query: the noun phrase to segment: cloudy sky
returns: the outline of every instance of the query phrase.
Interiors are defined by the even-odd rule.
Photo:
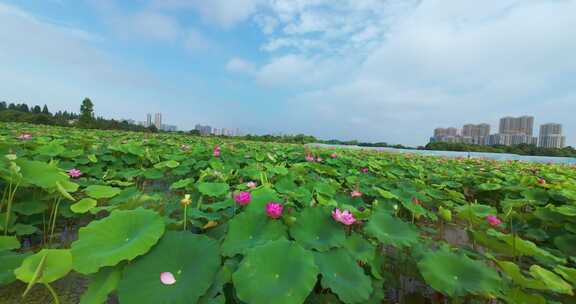
[[[11,0],[0,0],[0,100],[48,105],[53,110],[78,110],[81,101],[86,95],[95,102],[97,115],[144,120],[147,112],[163,112],[165,122],[188,130],[198,123],[237,129],[251,133],[307,133],[326,139],[333,138],[424,145],[435,127],[487,122],[496,130],[499,116],[533,114],[537,123],[556,122],[564,124],[568,145],[576,144],[576,0],[279,0]]]

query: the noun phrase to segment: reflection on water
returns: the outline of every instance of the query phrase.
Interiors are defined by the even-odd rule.
[[[448,157],[460,157],[483,158],[499,160],[515,160],[531,162],[547,163],[576,164],[576,158],[562,157],[532,156],[528,156],[512,154],[500,153],[471,152],[449,151],[419,150],[400,149],[383,147],[366,147],[342,145],[332,145],[313,143],[306,146],[317,147],[331,147],[338,148],[361,149],[384,151],[399,153],[410,153],[424,155]]]

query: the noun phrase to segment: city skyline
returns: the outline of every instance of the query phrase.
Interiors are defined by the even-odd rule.
[[[540,125],[538,136],[534,136],[534,116],[527,115],[523,115],[518,117],[507,116],[499,119],[498,132],[493,134],[490,133],[491,127],[488,123],[473,124],[465,123],[461,129],[454,127],[438,127],[433,130],[433,136],[429,138],[429,142],[441,142],[460,143],[482,145],[503,145],[507,146],[523,144],[537,145],[538,147],[551,148],[562,148],[566,146],[566,136],[562,133],[563,128],[561,123],[545,123]]]
[[[169,1],[69,0],[32,1],[0,0],[0,79],[0,91],[4,100],[44,104],[63,111],[78,111],[78,102],[88,96],[94,101],[96,115],[116,119],[131,117],[140,121],[149,113],[159,112],[183,129],[190,130],[197,124],[238,128],[249,134],[304,133],[320,138],[394,143],[415,146],[424,144],[433,128],[439,125],[461,125],[471,122],[488,122],[494,130],[499,119],[507,115],[535,114],[539,123],[562,122],[568,145],[576,146],[576,61],[570,59],[576,48],[575,1],[523,1],[519,0],[445,1],[304,0],[300,1],[223,0],[203,1],[173,0]]]

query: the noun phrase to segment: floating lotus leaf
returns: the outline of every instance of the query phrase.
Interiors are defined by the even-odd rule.
[[[107,217],[101,220],[91,222],[88,226],[79,229],[79,239],[73,243],[71,248],[74,259],[74,269],[81,273],[87,274],[96,272],[102,267],[115,265],[121,261],[126,260],[131,260],[138,256],[147,252],[158,240],[164,232],[164,223],[162,219],[156,212],[139,208],[134,210],[115,210]]]
[[[413,225],[407,223],[385,212],[375,212],[370,219],[364,228],[367,233],[377,238],[381,242],[387,245],[402,246],[410,246],[419,241],[419,236],[417,228]]]
[[[345,229],[343,225],[335,221],[331,216],[331,208],[325,207],[317,207],[315,208],[307,208],[302,211],[298,217],[296,222],[290,227],[290,234],[299,244],[308,249],[315,249],[321,251],[326,251],[330,249],[342,246],[345,241]]]
[[[13,271],[21,265],[23,260],[32,253],[19,254],[11,251],[5,252],[0,252],[0,285],[8,284],[14,282],[16,278]]]
[[[233,275],[233,282],[239,299],[249,304],[299,304],[303,302],[314,287],[317,279],[318,269],[315,263],[313,254],[296,243],[285,240],[276,240],[249,250],[238,270]]]
[[[354,233],[345,240],[344,246],[353,257],[357,260],[367,263],[374,259],[375,253],[375,248],[370,242],[364,239],[360,234]]]
[[[265,243],[272,240],[276,240],[282,237],[287,237],[287,230],[285,226],[281,221],[268,218],[264,213],[245,213],[238,215],[228,222],[229,226],[227,235],[222,245],[223,254],[227,256],[232,256],[236,254],[243,254],[245,250]]]
[[[533,304],[547,304],[546,299],[540,295],[536,294],[530,294],[523,292],[520,288],[515,288],[504,293],[504,297],[508,303],[512,303]]]
[[[569,284],[560,277],[552,272],[537,265],[532,265],[529,270],[531,275],[536,279],[539,280],[546,285],[547,289],[551,291],[563,294],[573,295],[572,286]]]
[[[372,292],[371,278],[367,276],[364,271],[350,255],[345,250],[340,248],[324,252],[319,252],[314,254],[316,263],[318,266],[322,275],[321,283],[323,288],[329,288],[345,303],[365,303],[369,298]]]
[[[91,208],[96,207],[97,203],[97,201],[93,199],[89,198],[85,198],[75,203],[70,206],[70,210],[75,213],[80,213],[80,214],[88,212]]]
[[[50,283],[59,279],[67,275],[72,269],[72,256],[70,250],[60,249],[44,249],[33,255],[26,257],[19,268],[15,269],[14,273],[19,280],[28,283],[32,280],[40,262],[45,256],[45,261],[39,276],[35,282],[40,283]]]
[[[161,303],[180,304],[197,303],[199,298],[206,292],[211,285],[220,267],[220,256],[217,242],[204,236],[185,232],[167,232],[157,245],[147,254],[126,267],[118,288],[118,294],[121,303],[157,304]],[[166,285],[161,282],[160,277],[161,272],[169,272],[175,277],[175,283],[171,285]],[[246,282],[258,287],[256,281]]]
[[[121,189],[109,186],[97,185],[90,185],[92,186],[88,186],[85,190],[88,196],[89,196],[95,199],[110,198],[114,197],[115,196],[122,191],[121,190]]]
[[[485,264],[471,259],[465,256],[443,251],[432,252],[426,253],[423,258],[418,264],[419,269],[426,282],[433,288],[450,296],[462,296],[469,293],[476,294],[492,294],[496,293],[501,283],[501,280],[496,271]]]
[[[229,191],[229,187],[228,184],[224,183],[209,183],[205,182],[207,183],[199,183],[198,186],[199,191],[203,194],[208,196],[217,197],[221,196],[225,194]]]
[[[187,179],[182,179],[177,181],[172,184],[170,188],[173,189],[180,189],[184,188],[190,184],[193,183],[193,179],[189,178],[185,178]]]
[[[15,212],[19,214],[26,215],[30,215],[39,214],[43,212],[48,209],[48,204],[45,203],[40,201],[22,201],[24,202],[20,202],[13,204],[12,209]]]
[[[108,299],[108,294],[115,290],[117,287],[122,275],[121,269],[109,267],[103,269],[91,277],[91,281],[87,289],[82,296],[80,300],[80,304],[99,304],[106,303],[107,297]]]
[[[0,236],[0,252],[20,248],[20,243],[16,237],[12,236]]]

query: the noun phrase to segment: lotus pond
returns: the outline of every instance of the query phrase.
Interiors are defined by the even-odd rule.
[[[576,169],[570,166],[428,157],[377,152],[327,149],[306,149],[302,146],[178,135],[91,130],[0,123],[0,300],[9,303],[33,303],[33,293],[44,292],[52,303],[114,303],[129,304],[248,303],[252,304],[348,303],[576,303]],[[84,282],[76,300],[66,300],[59,286]],[[17,289],[17,299],[2,298]]]

